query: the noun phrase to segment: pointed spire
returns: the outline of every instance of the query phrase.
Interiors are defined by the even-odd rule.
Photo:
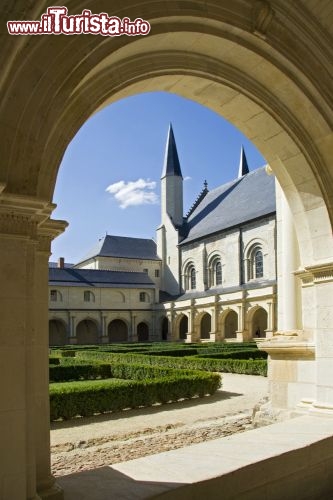
[[[168,176],[178,176],[182,178],[182,174],[179,160],[173,131],[171,123],[170,123],[169,127],[167,140],[165,153],[164,164],[161,178]]]
[[[247,161],[243,146],[241,147],[240,160],[238,174],[238,178],[240,178],[249,173],[249,170]]]

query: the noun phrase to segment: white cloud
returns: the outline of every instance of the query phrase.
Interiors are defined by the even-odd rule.
[[[184,181],[187,181],[192,179],[193,178],[189,176],[185,176]]]
[[[148,179],[145,180],[140,178],[139,180],[126,182],[122,180],[107,186],[106,191],[113,195],[118,202],[121,208],[125,209],[129,206],[148,204],[158,204],[158,195],[153,191],[156,187],[156,182]]]

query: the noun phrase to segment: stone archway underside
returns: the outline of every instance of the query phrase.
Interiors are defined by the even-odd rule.
[[[87,118],[107,104],[137,92],[163,90],[176,93],[205,105],[228,119],[249,137],[268,160],[284,191],[295,223],[303,271],[303,328],[308,338],[316,332],[316,383],[303,383],[303,395],[323,404],[333,405],[333,387],[326,382],[333,379],[332,357],[333,331],[326,318],[332,317],[332,304],[325,299],[332,296],[332,265],[333,259],[331,229],[333,205],[332,152],[333,148],[332,61],[333,13],[329,4],[311,0],[288,1],[219,0],[168,2],[149,0],[126,0],[116,5],[111,14],[146,19],[152,23],[150,36],[109,39],[99,36],[4,36],[1,50],[0,103],[0,234],[1,242],[0,277],[5,286],[0,287],[1,331],[7,333],[1,338],[0,363],[4,382],[8,372],[16,374],[10,386],[3,382],[0,415],[6,448],[0,459],[0,495],[10,498],[37,498],[62,498],[50,473],[47,366],[47,263],[50,241],[63,230],[64,224],[49,220],[53,207],[51,201],[60,161],[69,142]],[[1,4],[3,21],[38,19],[45,10],[45,1],[18,0]],[[105,0],[64,1],[71,14],[80,14],[85,7],[96,13],[110,10],[110,3]],[[300,396],[297,392],[297,399],[286,403],[295,406]]]

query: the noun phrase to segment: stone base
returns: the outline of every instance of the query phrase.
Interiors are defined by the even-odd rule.
[[[64,492],[62,488],[56,483],[54,483],[50,488],[40,491],[38,491],[38,496],[35,498],[42,500],[64,500]]]
[[[253,408],[252,419],[252,423],[254,428],[258,428],[275,423],[282,422],[289,419],[298,417],[308,413],[308,411],[300,409],[299,407],[299,411],[294,409],[293,410],[289,409],[278,408],[272,407],[271,401],[266,397],[261,401]]]

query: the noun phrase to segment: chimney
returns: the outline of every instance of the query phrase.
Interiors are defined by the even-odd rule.
[[[64,269],[65,265],[65,259],[62,257],[61,256],[58,260],[57,265],[58,268]]]

